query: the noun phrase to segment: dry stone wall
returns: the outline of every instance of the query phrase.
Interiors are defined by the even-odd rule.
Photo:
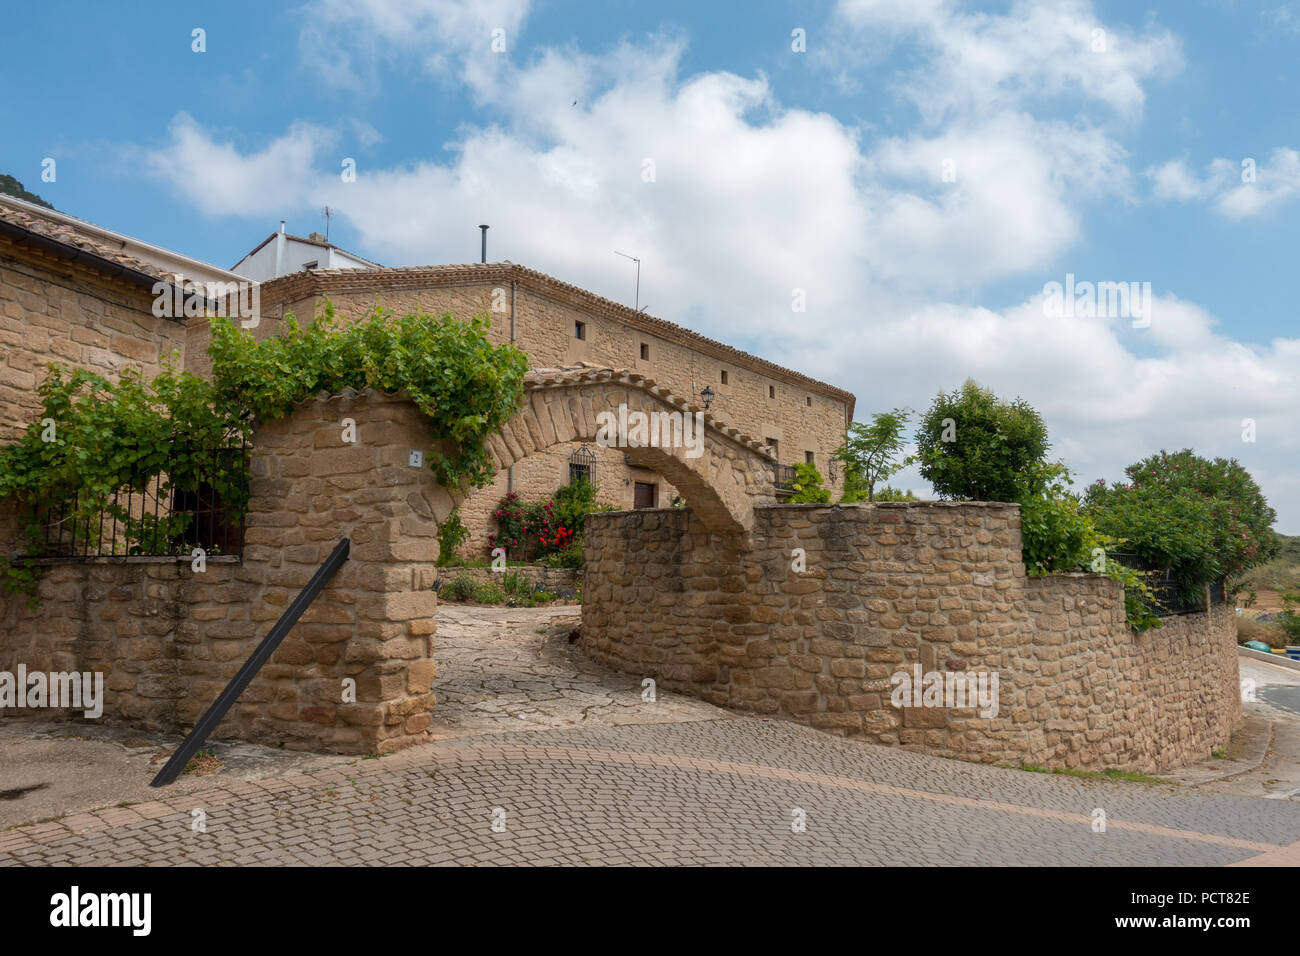
[[[986,762],[1161,771],[1201,758],[1225,743],[1240,713],[1234,613],[1225,606],[1166,620],[1164,627],[1137,635],[1125,624],[1122,589],[1097,574],[1027,579],[1021,559],[1019,512],[1015,505],[928,502],[866,505],[758,507],[751,549],[735,537],[709,532],[690,511],[648,511],[594,515],[587,519],[582,645],[598,661],[727,706],[794,719],[818,728],[886,744]],[[920,694],[893,701],[896,673],[953,683],[958,675],[997,675],[996,707],[931,706]]]
[[[546,565],[509,565],[504,571],[496,571],[488,567],[447,566],[439,568],[439,592],[446,600],[446,588],[452,582],[460,578],[467,578],[477,584],[490,584],[501,588],[504,577],[508,574],[517,576],[536,589],[557,593],[566,599],[581,586],[581,572],[574,569],[550,567]]]

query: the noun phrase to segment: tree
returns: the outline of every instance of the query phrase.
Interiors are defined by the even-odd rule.
[[[942,498],[1010,502],[1018,501],[1033,488],[1049,445],[1047,429],[1040,415],[1027,403],[1019,399],[1009,402],[998,399],[993,392],[968,379],[961,388],[949,394],[940,393],[921,419],[917,434],[918,456],[921,474]]]
[[[1280,540],[1271,527],[1277,518],[1254,479],[1235,459],[1204,459],[1187,449],[1173,453],[1161,451],[1124,469],[1129,480],[1109,487],[1101,480],[1089,488],[1084,501],[1098,531],[1119,541],[1121,549],[1133,552],[1149,567],[1169,571],[1183,600],[1194,599],[1205,585],[1223,578],[1236,579],[1247,570],[1272,559],[1280,550]]]
[[[890,411],[874,413],[870,423],[854,422],[849,425],[844,444],[834,453],[834,457],[845,464],[845,490],[842,502],[851,502],[863,500],[874,501],[876,485],[888,481],[894,474],[914,461],[912,457],[900,457],[907,443],[902,433],[910,417],[910,409],[895,408]]]
[[[889,485],[886,485],[881,488],[875,490],[874,496],[873,500],[877,502],[915,502],[921,500],[909,490],[900,489],[896,489]]]

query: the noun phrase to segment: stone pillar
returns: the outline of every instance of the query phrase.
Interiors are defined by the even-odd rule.
[[[263,671],[263,678],[281,684],[264,717],[273,738],[286,728],[318,740],[318,749],[381,753],[418,741],[431,720],[436,594],[432,591],[438,547],[433,502],[444,494],[427,466],[411,467],[408,457],[412,449],[428,454],[431,443],[429,422],[404,395],[346,391],[302,404],[289,417],[259,426],[254,437],[253,472],[245,551],[246,569],[261,569],[262,592],[252,614],[265,631],[341,539],[351,538],[351,556],[307,611]],[[345,679],[355,680],[355,703],[344,700]]]

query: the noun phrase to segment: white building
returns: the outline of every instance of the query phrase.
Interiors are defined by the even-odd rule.
[[[287,234],[283,219],[278,232],[273,233],[236,264],[232,271],[247,279],[263,282],[299,271],[320,269],[383,268],[380,264],[363,258],[331,244],[321,234],[313,232],[306,238]]]

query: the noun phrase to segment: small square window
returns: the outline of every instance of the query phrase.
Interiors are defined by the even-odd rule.
[[[805,462],[808,464],[814,464],[814,451],[805,451]]]
[[[728,384],[728,373],[725,369],[720,372],[720,382],[724,385]]]
[[[586,340],[586,323],[581,321],[575,321],[574,326],[574,335],[575,339],[582,340]]]
[[[650,346],[646,343],[640,343],[640,358],[643,360],[648,360],[650,356]]]
[[[775,391],[775,386],[769,385],[769,399],[775,399],[776,396]]]

